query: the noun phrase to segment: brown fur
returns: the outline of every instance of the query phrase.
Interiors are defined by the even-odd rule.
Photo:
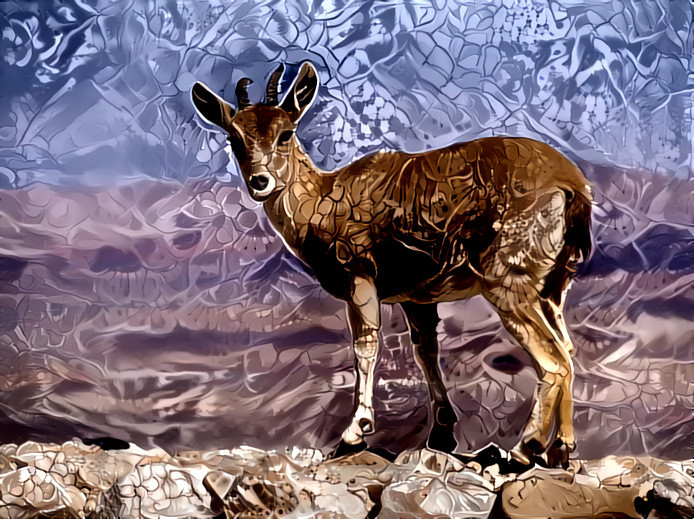
[[[409,321],[418,358],[429,383],[434,419],[429,445],[451,450],[454,414],[443,385],[436,359],[436,303],[482,294],[495,306],[505,327],[533,357],[540,381],[536,408],[523,439],[513,453],[524,461],[532,454],[564,445],[564,459],[573,445],[571,390],[573,371],[570,355],[572,348],[561,313],[564,298],[578,261],[590,253],[590,191],[583,173],[563,155],[544,143],[524,138],[490,137],[418,154],[384,151],[368,155],[333,173],[319,171],[293,134],[299,118],[312,102],[318,83],[314,68],[307,63],[280,106],[250,105],[237,112],[201,85],[192,90],[196,105],[205,118],[229,131],[231,145],[253,197],[264,204],[268,217],[291,250],[313,269],[322,286],[332,294],[347,301],[354,341],[358,377],[354,419],[342,439],[351,445],[374,431],[371,396],[380,322],[379,302],[402,303]],[[268,86],[268,99],[276,99],[277,72]]]

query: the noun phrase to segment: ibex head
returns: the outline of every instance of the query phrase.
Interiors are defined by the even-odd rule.
[[[309,63],[304,63],[293,85],[282,101],[278,102],[278,84],[285,67],[281,64],[272,74],[267,85],[265,102],[251,105],[246,89],[252,80],[243,77],[236,86],[237,108],[233,107],[218,96],[202,83],[196,82],[192,90],[192,99],[200,115],[209,122],[223,128],[229,135],[229,141],[251,195],[256,201],[264,201],[274,193],[280,192],[293,176],[292,155],[299,145],[294,133],[298,122],[314,100],[318,87],[318,78],[315,68]]]

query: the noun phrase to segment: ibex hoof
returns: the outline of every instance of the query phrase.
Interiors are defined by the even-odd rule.
[[[555,447],[554,445],[548,449],[545,455],[547,460],[548,467],[553,468],[560,468],[567,469],[569,465],[569,451],[565,445],[561,445],[560,447]]]
[[[375,431],[373,420],[367,417],[362,417],[353,419],[348,428],[344,432],[341,440],[348,444],[354,445],[362,442],[364,437],[373,434]]]
[[[509,456],[506,460],[499,463],[501,474],[521,474],[531,469],[536,466],[547,468],[547,464],[543,458],[533,454],[521,447],[517,446],[508,452]]]
[[[449,405],[444,407],[435,408],[434,415],[434,426],[447,427],[453,427],[457,421],[457,417],[454,411]]]
[[[367,449],[367,443],[362,440],[361,442],[354,444],[347,443],[344,439],[341,439],[338,445],[327,457],[327,459],[335,459],[344,456],[361,452]]]
[[[447,453],[453,453],[457,448],[457,442],[454,437],[453,430],[453,426],[443,426],[435,425],[432,429],[428,437],[426,444],[429,449],[436,450]]]
[[[511,459],[523,465],[529,465],[533,464],[532,458],[532,454],[525,449],[521,446],[516,446],[510,451],[509,451]]]
[[[358,424],[362,431],[364,435],[369,435],[374,433],[374,426],[372,421],[366,418],[363,418],[358,421]]]
[[[511,459],[523,465],[530,466],[537,464],[544,465],[544,461],[538,456],[544,451],[544,447],[538,440],[531,438],[532,439],[522,441],[512,449],[509,451]]]
[[[557,438],[552,446],[556,447],[560,447],[564,446],[568,451],[570,453],[574,452],[576,449],[576,444],[575,440],[571,439],[571,440],[563,438]]]
[[[546,453],[547,463],[549,467],[558,468],[560,467],[566,469],[568,468],[570,455],[575,449],[575,443],[570,445],[565,443],[562,439],[557,439],[547,451]]]

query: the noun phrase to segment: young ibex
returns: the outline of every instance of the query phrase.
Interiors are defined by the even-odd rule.
[[[314,100],[320,82],[312,64],[304,63],[289,92],[278,102],[278,87],[283,65],[270,76],[264,103],[250,104],[246,88],[252,82],[245,77],[236,86],[238,108],[233,108],[200,82],[194,85],[191,98],[204,119],[224,129],[252,198],[263,204],[269,219],[292,252],[312,268],[323,289],[347,302],[357,370],[355,406],[352,421],[342,435],[341,448],[365,445],[364,437],[374,432],[373,388],[375,366],[379,349],[380,303],[400,303],[407,317],[417,359],[426,377],[431,399],[433,423],[428,439],[428,447],[451,452],[457,445],[452,431],[456,418],[438,368],[437,304],[482,294],[497,311],[504,326],[532,358],[539,380],[535,409],[523,435],[511,454],[527,463],[533,455],[551,450],[565,460],[574,448],[571,341],[562,316],[563,302],[579,258],[587,259],[591,247],[590,232],[591,194],[584,175],[573,163],[549,146],[526,138],[492,137],[416,154],[391,151],[378,151],[330,174],[317,169],[295,135],[297,124]]]

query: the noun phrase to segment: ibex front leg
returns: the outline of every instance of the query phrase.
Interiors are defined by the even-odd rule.
[[[379,346],[378,332],[380,327],[380,304],[375,287],[370,279],[357,276],[352,283],[352,297],[348,304],[348,310],[350,326],[352,332],[357,378],[356,383],[355,410],[350,424],[343,434],[341,439],[346,443],[352,445],[360,444],[363,440],[364,436],[372,434],[375,430],[373,399],[374,376]]]

